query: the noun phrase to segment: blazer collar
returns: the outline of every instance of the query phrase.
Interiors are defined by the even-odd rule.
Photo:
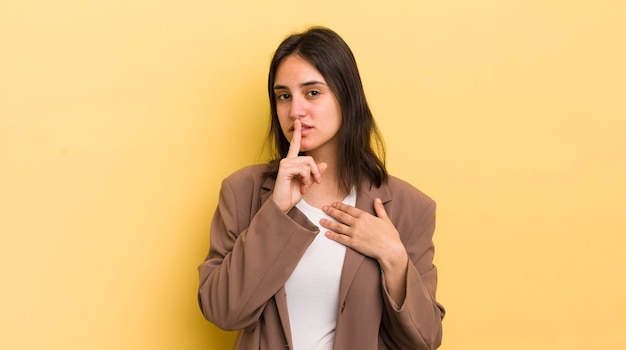
[[[263,178],[261,186],[262,190],[261,197],[262,201],[260,204],[262,205],[267,200],[268,200],[272,193],[275,185],[275,179],[271,177],[267,176]]]
[[[384,204],[391,200],[391,194],[387,183],[383,183],[380,187],[377,187],[368,180],[364,180],[357,193],[356,207],[375,215],[373,207],[373,202],[375,198],[380,198]],[[272,194],[275,183],[275,179],[268,177],[264,177],[261,187],[264,191],[261,195],[263,204]]]

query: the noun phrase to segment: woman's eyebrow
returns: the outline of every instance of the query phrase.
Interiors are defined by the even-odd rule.
[[[315,85],[322,85],[326,86],[327,85],[325,82],[319,81],[308,81],[301,84],[300,83],[300,87],[303,87]],[[290,89],[286,86],[282,85],[276,85],[272,88],[275,90],[286,90]]]
[[[309,86],[314,85],[327,85],[327,84],[321,81],[310,81],[300,84],[301,87]]]

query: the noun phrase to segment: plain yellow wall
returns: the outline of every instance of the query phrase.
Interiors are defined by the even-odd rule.
[[[218,330],[203,319],[196,303],[197,267],[208,251],[208,229],[221,179],[241,166],[258,161],[267,124],[266,73],[272,51],[285,35],[314,23],[332,27],[347,40],[358,59],[368,98],[387,141],[390,171],[414,184],[438,200],[437,263],[440,270],[439,298],[449,311],[444,323],[444,350],[587,349],[624,349],[626,317],[626,214],[626,136],[626,4],[623,0],[553,1],[350,1],[322,0],[313,2],[160,0],[23,1],[0,0],[0,349],[229,349],[234,335]]]

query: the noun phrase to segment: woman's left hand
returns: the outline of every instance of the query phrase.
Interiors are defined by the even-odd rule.
[[[377,260],[383,273],[386,286],[390,296],[398,305],[402,305],[405,298],[408,255],[405,247],[401,241],[400,236],[387,214],[381,201],[377,198],[374,202],[375,216],[355,207],[337,202],[329,206],[323,207],[323,211],[339,222],[322,219],[319,224],[332,231],[325,232],[327,237],[359,252],[364,255]]]
[[[337,202],[329,206],[323,207],[323,211],[339,222],[322,219],[319,223],[330,231],[325,234],[331,239],[379,261],[383,269],[399,264],[405,264],[407,257],[406,250],[400,239],[398,232],[388,216],[381,201],[377,198],[374,202],[375,216],[355,207]]]

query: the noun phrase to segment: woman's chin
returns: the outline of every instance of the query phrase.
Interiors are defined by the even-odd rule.
[[[310,152],[313,148],[307,145],[302,145],[301,143],[300,150],[299,152],[302,153],[306,152]]]

